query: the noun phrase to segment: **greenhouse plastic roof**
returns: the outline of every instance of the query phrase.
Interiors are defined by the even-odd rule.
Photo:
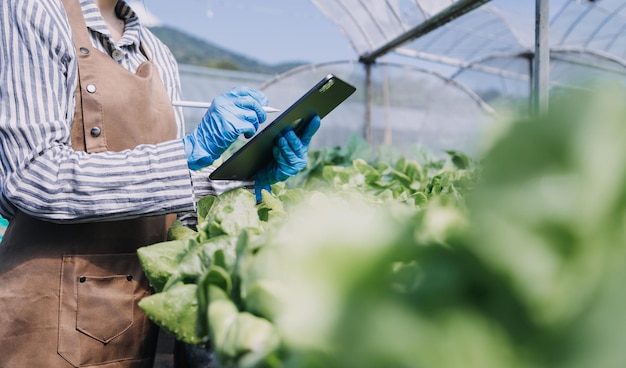
[[[534,0],[495,0],[491,1],[467,0],[312,0],[319,10],[333,21],[348,38],[357,54],[362,57],[381,48],[454,7],[467,7],[467,13],[419,37],[394,48],[394,53],[452,64],[458,64],[474,62],[495,54],[534,52]],[[552,0],[551,7],[550,45],[553,49],[586,50],[620,60],[623,64],[626,57],[626,0]]]
[[[373,148],[386,144],[409,153],[418,144],[440,152],[449,148],[470,153],[480,150],[476,139],[503,110],[530,111],[534,89],[535,14],[536,0],[310,0],[343,31],[355,50],[355,59],[300,66],[278,76],[256,75],[241,72],[209,71],[195,67],[181,66],[181,78],[185,100],[204,100],[238,83],[261,88],[276,108],[287,109],[293,101],[326,74],[333,73],[357,87],[357,92],[325,119],[314,143],[318,147],[344,146],[351,135],[358,134],[367,140]],[[559,90],[584,87],[587,80],[606,78],[614,81],[616,75],[626,84],[626,0],[550,0],[551,13],[549,38],[551,49],[550,63],[538,63],[549,71],[549,88]],[[185,109],[185,116],[191,130],[203,112]]]

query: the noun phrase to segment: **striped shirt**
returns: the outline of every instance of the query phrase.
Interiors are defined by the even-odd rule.
[[[77,63],[71,30],[61,0],[1,0],[0,5],[0,187],[0,215],[9,219],[19,210],[37,217],[54,221],[85,221],[108,220],[171,213],[193,213],[197,199],[205,195],[218,193],[243,184],[238,182],[210,182],[207,176],[211,168],[196,172],[189,170],[181,139],[177,139],[154,145],[141,145],[132,150],[89,154],[75,151],[71,148],[70,131],[75,104],[74,95],[77,79]],[[168,48],[139,23],[138,17],[124,1],[120,0],[116,8],[117,15],[126,21],[123,37],[115,43],[93,0],[79,0],[94,47],[110,55],[115,52],[122,66],[133,73],[146,58],[140,50],[140,43],[158,68],[170,98],[179,99],[180,85],[177,63]],[[176,108],[179,138],[185,133],[181,108]]]

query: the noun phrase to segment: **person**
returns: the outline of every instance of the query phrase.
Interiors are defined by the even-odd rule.
[[[319,116],[312,119],[301,138],[288,131],[277,140],[273,161],[261,170],[253,182],[216,182],[208,179],[212,164],[240,136],[250,137],[267,118],[263,108],[268,102],[262,91],[240,86],[217,96],[193,132],[185,134],[181,111],[170,103],[182,94],[176,62],[166,46],[138,22],[138,17],[124,0],[3,0],[0,4],[0,163],[0,215],[10,221],[0,245],[0,367],[152,367],[158,330],[141,312],[136,303],[152,291],[134,252],[140,247],[165,240],[168,227],[176,218],[195,212],[195,204],[202,196],[245,185],[258,196],[262,189],[296,174],[305,167],[310,139],[319,127]]]

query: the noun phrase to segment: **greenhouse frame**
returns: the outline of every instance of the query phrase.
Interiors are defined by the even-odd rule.
[[[439,150],[453,147],[472,153],[475,149],[475,138],[490,121],[508,111],[535,111],[547,107],[549,90],[585,88],[589,80],[625,78],[626,74],[626,3],[620,0],[539,0],[533,1],[491,0],[312,0],[313,4],[341,30],[355,51],[355,58],[301,66],[280,75],[260,75],[247,73],[216,71],[183,65],[181,69],[185,98],[192,99],[218,93],[236,82],[251,84],[264,90],[274,105],[285,108],[317,81],[330,72],[357,86],[357,93],[328,116],[314,143],[317,147],[343,145],[351,134],[360,134],[374,147],[388,143],[406,152],[416,144]],[[193,122],[201,112],[191,110],[185,112]]]

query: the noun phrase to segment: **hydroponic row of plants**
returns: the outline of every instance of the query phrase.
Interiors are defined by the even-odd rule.
[[[157,324],[183,342],[195,345],[210,344],[220,367],[590,367],[618,367],[626,360],[626,349],[621,348],[626,329],[620,328],[626,293],[620,285],[626,274],[626,125],[625,94],[620,87],[603,94],[573,96],[553,101],[553,111],[539,118],[511,121],[477,162],[462,153],[450,150],[442,158],[421,150],[405,156],[385,147],[373,155],[368,145],[356,138],[346,146],[312,152],[308,169],[285,183],[275,184],[259,206],[249,191],[241,188],[200,200],[197,232],[176,224],[170,231],[170,241],[142,248],[137,252],[156,293],[140,301],[140,308]]]

